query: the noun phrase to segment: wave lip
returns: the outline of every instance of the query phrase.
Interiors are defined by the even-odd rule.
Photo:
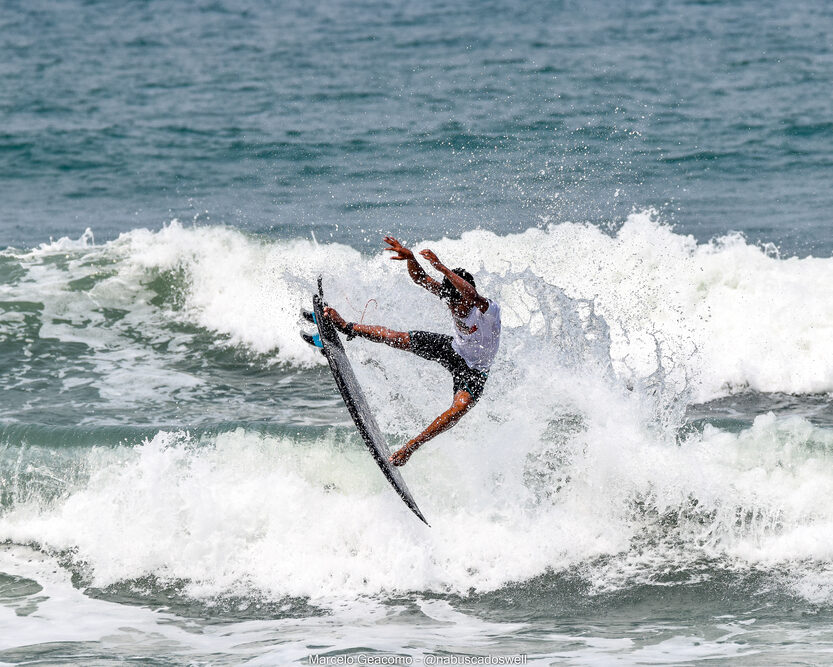
[[[734,233],[702,245],[660,223],[651,210],[630,215],[614,235],[590,225],[565,223],[505,236],[482,231],[465,232],[461,238],[427,242],[448,262],[468,266],[491,296],[501,300],[510,336],[526,337],[546,313],[534,295],[558,293],[589,303],[610,329],[610,359],[616,372],[632,382],[656,372],[659,361],[693,389],[693,399],[704,401],[744,387],[763,392],[814,393],[833,391],[833,319],[833,312],[823,295],[833,275],[833,258],[779,258],[774,248],[753,246]],[[104,307],[128,310],[134,323],[149,330],[163,328],[166,317],[203,329],[226,345],[273,357],[277,361],[301,367],[321,363],[297,336],[299,309],[307,304],[318,274],[324,272],[331,301],[353,319],[365,318],[405,328],[441,328],[448,325],[442,311],[410,283],[402,268],[381,254],[366,256],[339,244],[318,244],[314,240],[264,241],[225,227],[186,227],[175,221],[158,232],[136,230],[102,246],[95,246],[90,231],[75,242],[64,238],[23,254],[3,253],[7,261],[16,260],[27,272],[30,285],[17,281],[6,289],[20,299],[45,305],[46,334],[68,340],[79,331],[57,330],[52,324],[58,310],[75,309],[79,320]],[[87,305],[67,304],[62,294],[90,282]],[[62,265],[51,259],[63,253],[76,258]]]

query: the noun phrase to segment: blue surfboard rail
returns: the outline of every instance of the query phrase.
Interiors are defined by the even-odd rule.
[[[343,400],[362,438],[380,469],[399,496],[420,520],[429,525],[413,498],[398,469],[389,462],[390,453],[384,436],[371,412],[363,391],[357,380],[337,331],[332,323],[323,316],[324,301],[322,276],[318,276],[318,294],[313,296],[313,309],[323,351]]]

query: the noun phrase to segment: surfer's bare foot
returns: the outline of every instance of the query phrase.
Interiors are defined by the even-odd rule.
[[[416,451],[416,447],[407,444],[390,456],[389,461],[393,466],[403,466],[409,459],[412,454]]]
[[[324,312],[325,317],[331,321],[337,329],[343,333],[351,333],[351,326],[344,320],[336,310],[330,307],[325,307],[323,312]]]

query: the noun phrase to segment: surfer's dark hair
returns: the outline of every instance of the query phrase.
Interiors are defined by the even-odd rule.
[[[460,298],[460,293],[448,277],[444,277],[441,286],[441,298],[448,299]],[[471,273],[462,268],[459,267],[452,270],[453,273],[462,278],[474,288],[476,288],[474,279]]]

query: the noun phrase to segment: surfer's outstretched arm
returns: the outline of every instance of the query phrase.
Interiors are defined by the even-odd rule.
[[[333,308],[325,307],[324,312],[325,317],[331,320],[337,329],[348,336],[358,336],[375,342],[379,342],[401,350],[410,350],[410,333],[392,330],[381,326],[347,323]]]
[[[396,466],[403,466],[410,457],[421,445],[454,426],[474,404],[471,394],[467,391],[461,390],[456,393],[451,407],[439,416],[421,433],[407,443],[390,457],[390,462]]]
[[[434,252],[429,249],[425,249],[419,253],[423,257],[437,270],[444,275],[444,281],[448,281],[453,289],[455,290],[464,304],[468,307],[475,306],[484,313],[489,309],[489,301],[480,295],[477,291],[474,285],[453,270],[450,269],[442,263]],[[442,283],[441,285],[441,297],[442,295]]]
[[[384,249],[397,254],[391,257],[392,260],[403,260],[407,261],[408,272],[412,280],[418,285],[438,296],[441,294],[441,283],[430,277],[419,264],[412,251],[404,246],[396,239],[388,235],[384,240],[390,247]]]

